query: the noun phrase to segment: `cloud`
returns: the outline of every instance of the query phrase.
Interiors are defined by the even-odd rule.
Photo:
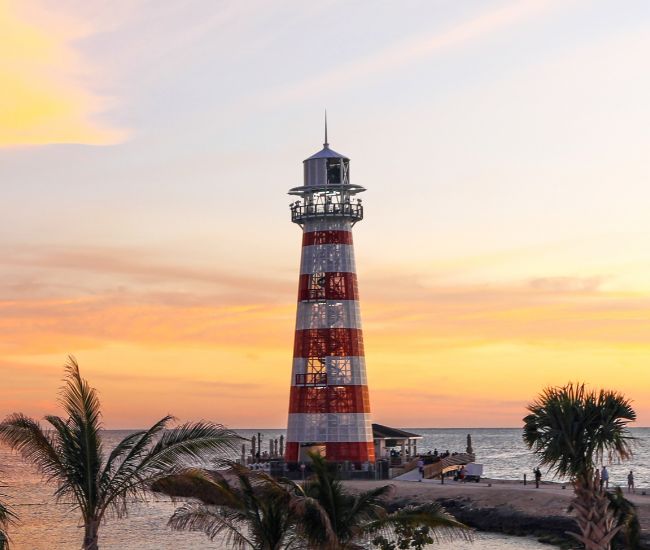
[[[57,246],[45,245],[0,246],[0,265],[5,266],[4,284],[13,290],[14,296],[19,297],[27,292],[55,290],[59,278],[63,276],[68,285],[63,291],[69,293],[77,281],[76,295],[80,290],[90,295],[94,294],[97,287],[115,294],[115,289],[148,288],[147,292],[158,304],[181,300],[186,303],[192,300],[192,294],[169,290],[169,286],[181,284],[209,288],[207,292],[205,288],[200,299],[202,303],[206,294],[217,295],[226,290],[229,296],[228,303],[247,301],[242,294],[247,294],[255,301],[285,292],[295,292],[295,279],[289,287],[288,281],[280,278],[253,276],[198,264],[194,261],[181,262],[176,254],[174,263],[166,260],[163,252],[135,247],[83,246]],[[12,268],[22,268],[27,272],[20,275],[9,275],[8,270]]]
[[[88,377],[103,389],[113,426],[142,425],[168,410],[159,403],[174,402],[172,412],[182,417],[206,417],[240,425],[260,425],[257,403],[269,412],[265,425],[280,425],[284,422],[295,317],[295,278],[281,269],[251,276],[215,269],[202,258],[174,258],[173,266],[166,251],[134,247],[74,247],[59,246],[0,247],[0,370],[15,363],[9,383],[13,408],[23,395],[34,411],[47,411],[58,386],[60,365],[68,353],[75,353],[88,369]],[[524,403],[546,384],[565,383],[567,375],[598,384],[616,382],[620,366],[630,373],[630,384],[637,384],[647,362],[650,298],[642,292],[624,292],[608,276],[540,275],[507,282],[443,283],[428,271],[416,271],[406,266],[394,272],[378,269],[367,272],[362,279],[362,309],[366,355],[376,418],[404,425],[425,425],[433,412],[438,423],[450,425],[481,425],[487,417],[492,425],[511,425],[521,417]],[[147,400],[131,399],[147,381]],[[43,380],[35,397],[27,394],[34,380]],[[41,371],[30,366],[35,364],[57,366]]]
[[[0,303],[0,328],[5,336],[0,346],[7,353],[49,353],[98,347],[109,341],[159,347],[196,345],[246,350],[257,357],[271,350],[290,349],[295,317],[295,280],[278,276],[252,277],[187,263],[167,264],[154,251],[112,248],[57,247],[30,247],[1,251],[4,295]],[[403,348],[417,353],[429,350],[470,349],[502,342],[536,343],[545,346],[608,342],[612,345],[646,345],[650,300],[641,294],[608,291],[603,285],[604,277],[541,277],[505,284],[425,285],[414,273],[398,277],[400,284],[387,284],[384,274],[365,278],[362,310],[368,348],[386,351]],[[19,282],[24,273],[12,273],[16,268],[27,269],[30,284]]]
[[[604,277],[566,277],[545,277],[535,278],[530,281],[531,288],[545,292],[562,293],[572,293],[593,292],[599,289],[604,282]]]
[[[0,105],[0,147],[49,144],[54,143],[73,143],[103,145],[119,143],[127,137],[127,131],[99,122],[98,116],[111,106],[111,101],[93,91],[87,81],[91,72],[89,62],[81,57],[75,46],[75,41],[93,31],[76,23],[65,21],[43,11],[29,21],[21,3],[17,2],[0,2],[0,87],[2,94]]]
[[[290,346],[295,316],[295,278],[273,273],[251,275],[217,269],[190,260],[168,263],[164,252],[134,247],[39,246],[0,247],[1,277],[0,328],[5,336],[0,348],[17,353],[36,350],[58,352],[98,346],[110,340],[152,346],[193,345],[247,348],[250,353]],[[650,299],[641,293],[613,291],[604,286],[607,277],[541,276],[508,283],[458,284],[443,285],[412,272],[387,274],[380,270],[364,277],[362,310],[366,340],[378,349],[401,347],[413,350],[474,348],[501,342],[536,342],[540,345],[571,345],[608,342],[615,345],[646,345]]]
[[[388,72],[429,57],[448,48],[459,47],[527,19],[538,15],[556,4],[534,0],[525,0],[509,3],[497,9],[492,8],[479,15],[440,32],[419,35],[389,46],[368,56],[355,60],[319,75],[267,93],[266,100],[271,104],[288,102],[308,96],[330,93],[344,87],[353,85],[360,80],[371,76]]]

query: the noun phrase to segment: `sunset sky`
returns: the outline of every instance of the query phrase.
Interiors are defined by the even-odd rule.
[[[302,183],[302,161],[321,147],[323,108],[328,108],[331,147],[351,158],[352,182],[364,186],[365,220],[354,228],[371,402],[375,421],[402,427],[520,426],[526,404],[546,385],[578,381],[622,391],[634,401],[641,425],[650,425],[650,8],[648,0],[604,1],[301,1],[0,0],[0,417],[18,410],[38,417],[56,411],[56,394],[68,353],[77,356],[83,372],[100,391],[107,428],[142,427],[169,412],[184,420],[206,418],[235,427],[285,427],[287,414],[300,251],[300,229],[290,222],[288,189]]]

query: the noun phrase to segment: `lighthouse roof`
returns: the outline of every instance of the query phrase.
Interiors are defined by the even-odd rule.
[[[328,145],[325,145],[322,150],[314,154],[305,160],[310,160],[324,158],[340,158],[349,160],[349,158],[345,156],[330,149]]]

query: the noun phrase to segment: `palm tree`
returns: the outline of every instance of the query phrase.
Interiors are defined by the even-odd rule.
[[[573,504],[580,533],[571,534],[584,544],[587,550],[609,550],[612,539],[620,529],[608,499],[600,483],[597,464],[607,458],[628,459],[631,455],[631,437],[627,424],[637,419],[629,401],[622,394],[608,390],[588,391],[583,384],[569,384],[562,387],[545,389],[535,401],[527,407],[530,412],[524,419],[523,438],[528,447],[539,455],[541,464],[549,467],[557,476],[570,478],[574,483],[575,497]]]
[[[317,503],[311,502],[302,495],[300,487],[289,480],[277,481],[262,471],[252,471],[238,464],[231,464],[229,470],[222,472],[193,469],[157,480],[151,489],[171,496],[197,499],[177,509],[168,523],[175,530],[185,530],[202,531],[212,540],[219,535],[223,544],[236,549],[279,550],[292,548],[300,544],[298,521],[308,506],[318,507]]]
[[[191,470],[155,481],[152,489],[171,496],[198,499],[177,509],[169,522],[173,529],[202,531],[212,539],[221,534],[223,544],[236,549],[279,550],[302,548],[335,550],[365,548],[365,543],[374,542],[378,545],[395,539],[397,535],[425,538],[430,534],[432,540],[452,540],[458,538],[469,538],[467,528],[435,504],[404,508],[392,513],[388,513],[384,499],[391,489],[390,485],[355,495],[349,494],[330,471],[325,460],[316,454],[312,466],[317,475],[302,486],[286,479],[276,480],[264,473],[233,464],[228,472],[207,472],[203,470]]]
[[[0,502],[0,550],[6,550],[8,547],[9,538],[7,534],[8,527],[18,518],[13,511],[2,502]],[[0,492],[0,496],[3,496]]]
[[[358,494],[348,492],[325,459],[317,454],[311,454],[313,475],[303,486],[304,494],[319,503],[328,518],[328,529],[324,528],[322,517],[316,514],[317,509],[313,507],[306,508],[302,527],[304,535],[311,544],[309,547],[353,550],[363,548],[379,534],[384,542],[398,537],[397,531],[412,531],[416,528],[424,528],[435,542],[463,539],[470,539],[468,528],[450,515],[441,506],[434,502],[427,504],[402,508],[392,513],[388,512],[386,500],[393,488],[389,485],[378,487]]]
[[[180,468],[186,460],[197,461],[204,460],[216,453],[234,450],[238,436],[222,426],[207,422],[187,423],[169,430],[173,417],[166,416],[147,429],[127,435],[106,457],[103,449],[100,404],[96,391],[81,376],[75,359],[70,357],[66,367],[66,375],[60,396],[60,402],[66,414],[65,418],[50,415],[44,418],[49,425],[46,430],[36,421],[20,413],[11,414],[0,425],[0,438],[38,468],[48,481],[57,481],[56,499],[70,498],[80,511],[85,529],[83,544],[83,550],[98,550],[98,528],[109,513],[119,517],[126,515],[129,502],[143,498],[151,482]]]

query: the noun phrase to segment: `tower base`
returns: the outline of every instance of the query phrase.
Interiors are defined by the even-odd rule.
[[[358,463],[362,463],[367,462],[374,463],[375,459],[375,450],[373,442],[337,442],[315,443],[305,443],[289,442],[286,444],[285,457],[286,462],[301,462],[309,460],[308,455],[309,452],[320,452],[330,462],[342,462],[346,461]]]

